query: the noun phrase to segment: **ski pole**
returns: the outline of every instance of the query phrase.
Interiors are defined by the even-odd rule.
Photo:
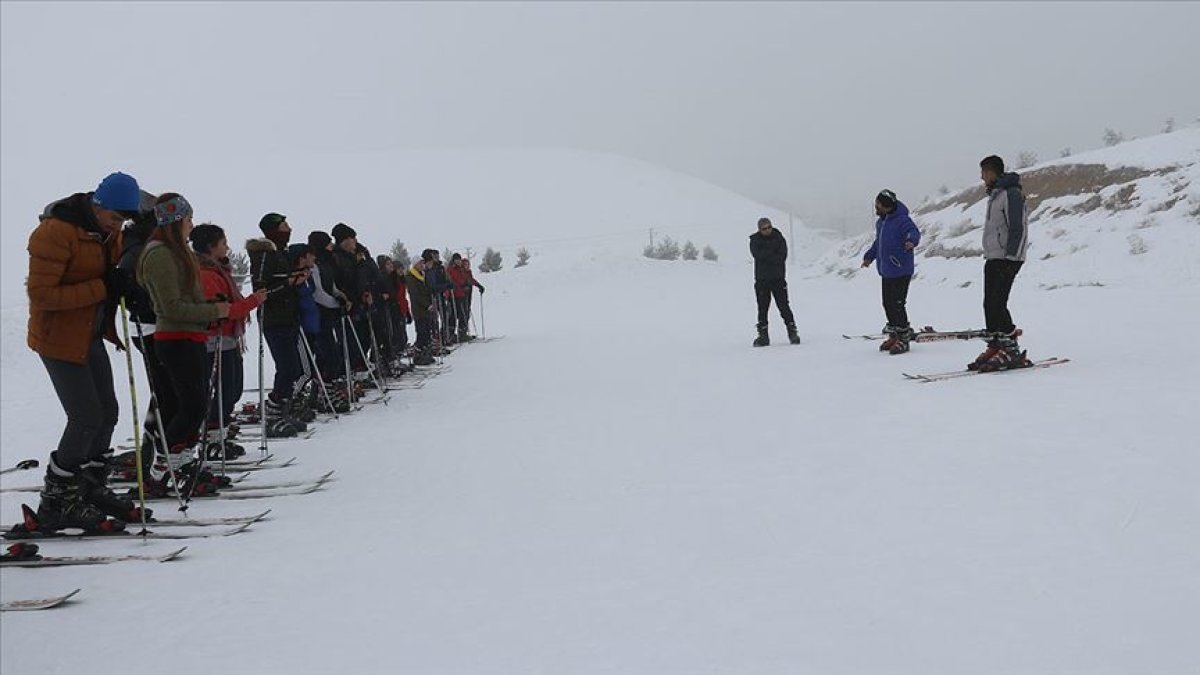
[[[267,436],[266,410],[265,406],[266,390],[264,363],[264,344],[263,311],[261,305],[257,310],[259,339],[258,354],[259,410],[261,433],[259,449],[261,457],[265,457],[269,454]]]
[[[201,440],[202,449],[195,469],[186,484],[186,490],[185,503],[190,504],[196,486],[199,482],[199,478],[207,465],[207,455],[206,451],[207,439],[208,414],[212,407],[219,383],[220,370],[219,349],[213,360],[213,365],[208,382],[207,394],[203,409],[204,413],[197,435]]]
[[[481,337],[486,341],[486,326],[484,312],[484,306],[483,297],[484,295],[481,291],[480,296],[480,317]]]
[[[375,370],[382,379],[386,380],[386,376],[383,374],[380,350],[371,311],[367,313],[368,327],[374,360],[375,362]]]
[[[170,478],[170,482],[175,486],[178,500],[180,505],[178,509],[186,515],[187,511],[187,505],[184,501],[180,490],[181,484],[176,473],[166,461],[168,450],[164,423],[152,372],[151,356],[140,322],[135,320],[134,324],[137,331],[139,341],[142,345],[148,383],[151,395],[151,407],[154,413],[155,423],[158,430],[158,441],[161,445],[160,450],[166,466],[166,473]]]
[[[217,393],[218,437],[220,445],[220,476],[226,476],[226,461],[227,441],[225,417],[223,387],[224,379],[224,363],[222,345],[218,336],[217,351],[217,369],[218,373]]]
[[[365,368],[380,391],[381,399],[386,407],[387,401],[386,390],[382,383],[380,382],[373,369],[372,366],[365,353],[362,342],[352,322],[350,328],[363,360]]]
[[[140,534],[148,534],[145,510],[145,488],[140,427],[136,389],[133,366],[126,305],[124,296],[122,294],[119,304],[122,322],[123,339],[125,343],[126,361],[130,391],[131,405],[132,412],[137,484],[140,516],[142,527]]]
[[[353,377],[351,360],[349,348],[349,335],[346,329],[347,324],[349,320],[348,314],[343,314],[341,326],[342,332],[342,346],[344,355],[345,367],[345,377],[348,403],[353,403],[355,400],[353,393]]]
[[[312,364],[313,371],[316,375],[316,379],[323,394],[325,400],[336,420],[340,418],[337,411],[334,406],[323,378],[321,374],[313,351],[305,333],[302,329],[300,332],[301,340],[308,358]]]

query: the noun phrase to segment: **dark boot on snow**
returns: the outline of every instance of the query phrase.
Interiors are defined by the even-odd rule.
[[[40,495],[40,502],[36,513],[27,507],[23,507],[25,518],[24,529],[28,531],[42,531],[51,532],[69,528],[78,528],[91,533],[119,528],[89,501],[90,485],[76,472],[68,472],[58,467],[52,456],[44,478],[44,485]]]
[[[790,344],[796,345],[802,343],[796,327],[794,324],[786,324],[787,333]]]
[[[757,329],[758,335],[752,344],[755,347],[762,347],[771,345],[767,326],[758,326]]]
[[[907,353],[910,349],[910,344],[915,335],[911,327],[904,327],[895,331],[892,335],[891,340],[892,343],[888,350],[889,354],[896,355]]]

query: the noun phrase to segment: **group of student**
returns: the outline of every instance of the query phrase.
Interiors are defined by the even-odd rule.
[[[383,255],[373,257],[350,226],[339,222],[330,232],[312,231],[304,243],[291,243],[292,230],[284,215],[269,212],[258,222],[262,235],[245,243],[250,266],[250,293],[243,293],[244,280],[234,274],[227,235],[217,224],[193,224],[193,207],[178,193],[148,194],[132,176],[119,172],[108,175],[94,191],[74,194],[47,205],[29,239],[29,347],[40,356],[67,417],[66,427],[48,462],[36,519],[39,529],[102,529],[113,521],[135,521],[143,515],[130,498],[116,494],[107,484],[114,467],[113,435],[118,419],[118,404],[106,340],[124,350],[123,334],[141,354],[152,398],[142,434],[146,491],[163,495],[186,484],[193,495],[221,486],[227,479],[202,470],[203,460],[231,459],[245,452],[229,434],[236,431],[235,409],[244,392],[246,326],[252,315],[259,317],[260,356],[267,347],[274,363],[274,378],[258,414],[267,438],[296,435],[320,412],[346,412],[358,395],[381,379],[434,363],[438,351],[453,343],[474,339],[469,331],[474,291],[485,292],[461,254],[444,264],[436,249],[427,249],[410,266]],[[409,344],[408,325],[415,326],[415,343]],[[118,336],[117,314],[125,325]]]

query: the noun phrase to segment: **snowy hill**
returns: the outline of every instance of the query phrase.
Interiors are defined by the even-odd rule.
[[[1069,286],[1101,286],[1132,283],[1150,277],[1195,284],[1200,275],[1200,127],[1140,139],[1034,166],[1020,171],[1030,207],[1030,242],[1028,260],[1019,282],[1048,290]],[[976,185],[927,204],[909,206],[924,238],[918,252],[918,280],[953,287],[975,287],[979,284],[982,247],[980,238],[985,206],[983,186]],[[858,270],[858,260],[871,239],[867,234],[848,240],[817,261],[813,273],[833,273],[844,277],[875,276],[874,270]]]
[[[296,465],[254,474],[247,483],[308,478],[336,468],[336,480],[313,494],[244,502],[195,502],[194,518],[272,510],[270,518],[233,537],[195,540],[177,561],[0,572],[2,601],[85,589],[60,610],[4,614],[0,640],[0,671],[18,673],[177,673],[579,673],[753,673],[855,675],[1063,673],[1184,675],[1200,663],[1196,640],[1200,459],[1193,449],[1200,287],[1171,266],[1168,245],[1186,245],[1175,217],[1187,218],[1184,198],[1160,225],[1140,230],[1151,246],[1144,256],[1108,248],[1091,277],[1084,257],[1102,249],[1100,234],[1124,243],[1127,218],[1134,209],[1095,212],[1063,237],[1090,247],[1033,264],[1014,290],[1014,309],[1032,356],[1070,356],[1068,366],[927,384],[906,381],[900,373],[959,369],[979,351],[977,343],[922,344],[895,358],[840,333],[875,331],[883,322],[873,273],[847,280],[814,267],[791,274],[791,292],[804,344],[751,349],[754,315],[751,269],[742,255],[726,255],[716,264],[652,262],[639,257],[641,240],[571,240],[526,267],[485,275],[478,322],[503,340],[465,347],[446,359],[453,370],[344,419],[317,424],[312,439],[272,444]],[[5,309],[0,466],[47,455],[63,419],[40,362],[23,346],[23,311]],[[979,276],[979,259],[922,259],[922,270],[947,275],[946,282],[914,284],[913,320],[965,328],[979,322],[979,287],[957,288]],[[641,169],[613,161],[615,191],[530,189],[503,211],[555,214],[541,199],[591,199],[579,211],[628,208],[592,196],[637,194]],[[50,556],[165,551],[164,542],[45,542]],[[730,197],[706,197],[724,208],[740,248],[757,207]],[[170,659],[106,656],[139,631]],[[1068,281],[1102,280],[1109,286],[1039,290],[1041,264]],[[122,355],[113,354],[123,415],[116,438],[130,435]],[[0,494],[0,516],[12,523],[31,493]],[[1143,263],[1161,284],[1115,283]],[[40,471],[4,475],[3,487],[35,485]],[[973,207],[948,204],[938,208],[951,228]],[[1135,179],[1142,200],[1162,174]],[[190,657],[195,636],[204,636],[204,657]],[[295,201],[320,203],[309,183]],[[933,243],[969,245],[948,231]],[[691,206],[662,202],[660,216]],[[663,196],[658,182],[641,204]],[[773,338],[784,337],[772,313]]]

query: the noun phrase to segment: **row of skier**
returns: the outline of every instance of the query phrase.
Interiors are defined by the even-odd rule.
[[[259,317],[258,406],[248,405],[267,438],[292,436],[305,430],[319,412],[345,413],[366,388],[378,388],[382,380],[434,362],[436,354],[454,342],[469,340],[474,291],[484,292],[465,259],[456,254],[445,265],[435,249],[428,249],[405,270],[387,256],[373,257],[352,228],[340,222],[330,232],[312,231],[303,243],[291,243],[291,227],[281,213],[267,213],[258,223],[262,236],[247,241],[252,293],[245,295],[231,265],[226,231],[214,224],[193,224],[193,206],[180,193],[149,194],[131,176],[118,172],[105,177],[94,191],[76,193],[47,205],[29,239],[29,305],[28,346],[40,356],[68,421],[49,459],[36,515],[26,516],[26,529],[105,531],[148,516],[129,496],[115,493],[108,482],[114,475],[131,474],[151,497],[175,494],[201,495],[228,484],[228,479],[203,469],[205,462],[232,459],[246,452],[235,440],[241,415],[235,413],[245,388],[246,325],[253,314]],[[127,343],[139,350],[152,396],[140,435],[142,461],[132,470],[117,465],[112,442],[119,410],[106,340],[125,353],[133,393],[133,358]],[[263,355],[269,348],[275,376],[265,392]],[[415,327],[415,342],[409,345],[409,325]]]
[[[1031,363],[1017,341],[1022,332],[1014,324],[1008,305],[1013,283],[1025,260],[1028,243],[1028,209],[1018,173],[1006,171],[1003,158],[993,155],[980,161],[980,177],[986,189],[986,207],[982,231],[984,259],[984,307],[985,328],[978,334],[988,342],[986,348],[967,368],[986,372],[1025,367]],[[882,302],[887,322],[884,328],[886,338],[879,349],[894,355],[906,353],[917,334],[910,324],[907,312],[908,290],[915,271],[915,250],[920,243],[921,234],[906,205],[890,190],[884,189],[875,198],[875,238],[860,258],[862,268],[874,265],[881,278]],[[769,346],[768,313],[773,297],[792,343],[800,342],[788,297],[786,277],[787,242],[766,217],[758,221],[758,232],[750,236],[750,250],[755,262],[755,289],[758,309],[756,346]]]

